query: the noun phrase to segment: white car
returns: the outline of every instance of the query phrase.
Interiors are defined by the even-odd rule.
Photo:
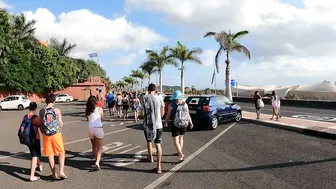
[[[57,96],[56,94],[55,101],[56,102],[72,102],[73,101],[73,97],[67,94],[58,94]]]
[[[31,102],[26,96],[22,95],[10,95],[12,96],[8,96],[1,101],[0,104],[0,111],[3,110],[7,110],[14,109],[23,110],[29,107],[30,102]]]

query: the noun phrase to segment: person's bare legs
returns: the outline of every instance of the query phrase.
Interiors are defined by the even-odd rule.
[[[149,160],[150,162],[154,162],[152,150],[152,143],[151,142],[147,142],[147,149],[149,156]]]
[[[54,155],[49,155],[51,156],[48,156],[49,165],[52,172],[52,176],[55,180],[57,177],[56,170],[55,166]]]
[[[100,163],[102,151],[103,141],[103,139],[97,138],[95,138],[95,142],[96,156],[95,158],[96,160],[95,164],[98,169],[100,169]]]
[[[35,176],[35,172],[37,165],[41,165],[39,164],[38,163],[38,157],[32,157],[31,164],[30,180],[31,181],[35,181],[39,179],[40,178]]]
[[[179,138],[179,136],[175,136],[177,137],[173,137],[173,139],[174,145],[178,153],[179,157],[179,161],[183,160],[184,156],[183,152],[182,154]]]
[[[179,145],[180,143],[181,153],[184,145],[184,135],[179,135]]]
[[[96,150],[95,145],[96,147],[95,143],[95,139],[90,139],[92,146],[92,151],[94,159],[96,160]]]
[[[138,114],[136,110],[134,111],[135,121],[136,123],[138,120]]]
[[[156,149],[157,153],[156,152],[157,158],[157,173],[161,173],[162,171],[161,167],[162,153],[162,149],[161,144],[154,144],[156,145]]]
[[[275,107],[272,107],[272,117],[269,119],[273,120],[275,113]]]
[[[59,162],[60,176],[61,177],[65,176],[64,170],[65,160],[65,152],[63,152],[59,154]]]

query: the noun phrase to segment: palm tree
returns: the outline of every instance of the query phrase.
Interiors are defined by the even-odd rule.
[[[225,80],[226,88],[225,92],[227,97],[232,100],[232,96],[230,78],[230,53],[234,51],[241,53],[241,52],[245,54],[249,59],[251,59],[251,55],[249,50],[244,46],[237,42],[237,39],[244,36],[249,33],[249,32],[245,30],[235,33],[231,33],[231,31],[227,32],[223,31],[219,33],[215,32],[207,32],[204,37],[214,37],[217,42],[219,43],[220,47],[215,57],[215,61],[217,73],[219,72],[219,56],[220,58],[222,52],[226,52],[226,62],[225,60],[226,66],[226,76]]]
[[[120,89],[118,90],[123,90],[124,88],[127,84],[123,81],[118,81],[114,84]]]
[[[143,86],[143,80],[147,77],[146,74],[141,71],[142,70],[136,69],[138,70],[131,70],[132,74],[131,72],[131,75],[133,77],[141,80],[141,86],[140,88],[142,92]]]
[[[197,90],[193,84],[191,87],[191,93],[195,95],[196,94],[196,90]]]
[[[189,50],[186,46],[182,44],[178,41],[177,43],[177,47],[173,48],[170,49],[171,53],[171,55],[175,58],[180,60],[181,62],[181,69],[180,67],[181,73],[181,88],[183,95],[185,90],[184,85],[184,67],[185,69],[184,63],[188,61],[194,62],[198,64],[202,64],[201,59],[200,61],[199,55],[203,53],[202,49],[198,48],[196,48]]]
[[[159,73],[159,80],[160,92],[163,92],[162,85],[162,72],[165,65],[172,65],[176,67],[177,67],[177,63],[176,62],[171,55],[168,54],[169,48],[168,46],[165,46],[159,53],[155,51],[151,50],[146,50],[146,52],[148,56],[148,62],[152,62],[149,64],[154,64],[155,66],[155,67]]]
[[[14,38],[20,41],[31,40],[29,39],[34,39],[34,35],[36,28],[35,29],[36,20],[27,20],[25,15],[22,13],[19,15],[15,16],[14,15],[12,20],[13,34]]]
[[[76,46],[76,44],[72,44],[64,38],[62,42],[60,42],[56,39],[55,38],[51,38],[50,41],[50,45],[49,45],[50,47],[55,49],[60,55],[65,56],[69,54]]]
[[[127,85],[129,91],[132,87],[132,90],[134,88],[134,84],[138,83],[137,82],[133,77],[126,77],[126,75],[123,79],[123,80]]]
[[[155,67],[155,62],[151,61],[152,60],[147,60],[147,61],[143,63],[140,67],[141,70],[146,74],[147,74],[148,80],[148,86],[151,82],[151,75],[157,71]]]

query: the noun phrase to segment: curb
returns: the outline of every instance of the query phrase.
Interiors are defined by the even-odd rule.
[[[242,121],[252,123],[269,127],[271,127],[294,132],[308,135],[312,136],[316,136],[318,137],[332,139],[336,140],[336,133],[332,133],[325,131],[316,130],[312,129],[302,126],[291,124],[287,124],[279,122],[264,121],[248,118],[242,118]]]

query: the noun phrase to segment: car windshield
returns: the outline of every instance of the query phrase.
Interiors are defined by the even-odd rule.
[[[234,102],[230,100],[230,99],[225,96],[223,96],[224,100],[226,104],[230,104],[230,105],[234,104]]]
[[[24,100],[28,100],[29,99],[25,96],[22,96],[23,101]]]
[[[186,101],[187,104],[192,105],[196,105],[201,106],[208,105],[210,100],[210,97],[188,97]]]

